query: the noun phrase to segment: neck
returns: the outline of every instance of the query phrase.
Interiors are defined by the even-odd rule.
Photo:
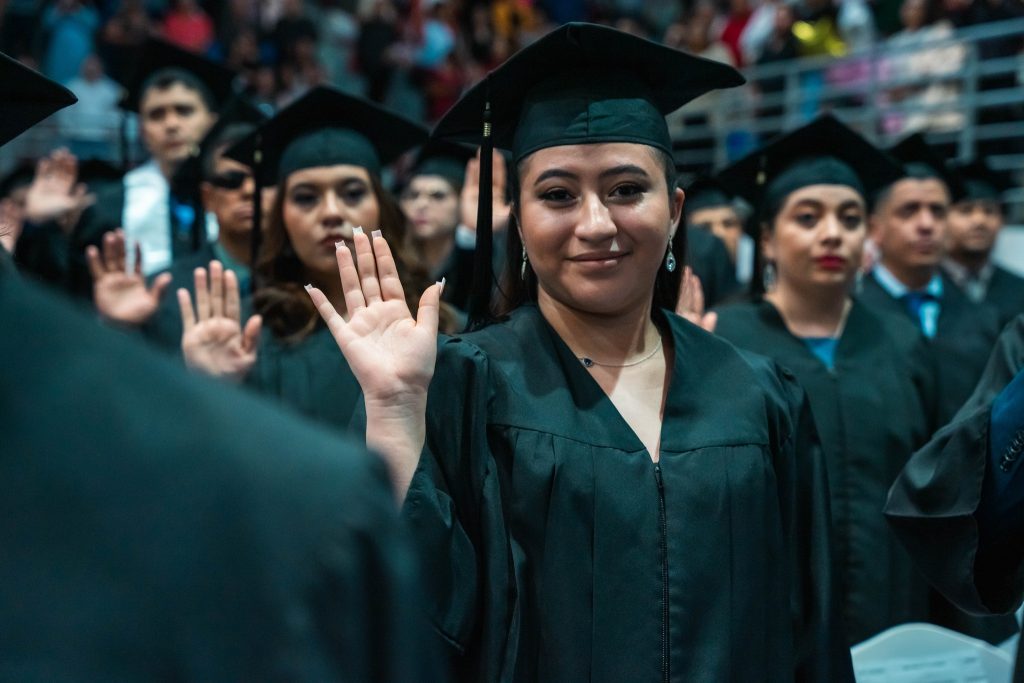
[[[903,284],[911,290],[919,290],[925,288],[931,280],[936,271],[934,266],[903,267],[886,260],[883,255],[881,263],[888,270]]]
[[[990,253],[986,252],[958,251],[950,251],[948,257],[952,260],[965,268],[972,273],[976,274],[982,270],[988,262]]]
[[[236,233],[222,230],[219,234],[218,241],[223,249],[238,263],[249,264],[251,259],[251,234],[247,231],[243,233]]]
[[[538,305],[543,316],[577,357],[587,357],[604,364],[622,364],[650,351],[660,340],[659,332],[651,319],[651,308],[650,304],[629,312],[616,315],[593,314],[569,307],[549,296],[543,289],[538,289]]]
[[[826,337],[837,336],[845,318],[850,301],[846,287],[804,287],[798,288],[781,279],[776,289],[765,295],[765,299],[772,303],[779,312],[788,329],[797,337]]]
[[[454,234],[445,234],[422,240],[415,240],[417,248],[427,268],[432,272],[442,265],[451,252],[454,246]]]
[[[162,176],[170,183],[178,166],[178,162],[166,160],[157,160],[158,166]]]
[[[321,276],[307,273],[307,279],[320,289],[333,306],[338,313],[347,319],[347,309],[342,284],[336,271],[332,276]]]

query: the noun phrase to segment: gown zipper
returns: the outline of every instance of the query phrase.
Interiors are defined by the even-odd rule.
[[[660,543],[662,574],[662,614],[661,637],[662,672],[662,683],[669,683],[670,678],[669,655],[669,587],[666,508],[664,490],[660,462],[655,464],[655,475],[659,496],[659,513]]]

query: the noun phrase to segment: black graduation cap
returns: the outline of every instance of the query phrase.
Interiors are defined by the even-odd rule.
[[[230,148],[226,153],[230,157],[260,170],[260,182],[273,186],[293,171],[309,167],[348,164],[361,166],[375,173],[408,150],[424,142],[429,134],[426,128],[371,101],[324,86],[317,86],[267,121],[254,133]]]
[[[766,218],[773,216],[790,193],[802,187],[818,184],[842,184],[853,188],[869,201],[875,192],[898,180],[904,173],[895,161],[831,114],[823,114],[804,126],[783,134],[719,172],[717,178],[721,183],[755,207],[761,217]]]
[[[103,159],[93,158],[79,161],[77,177],[78,181],[90,185],[94,183],[100,183],[118,181],[122,180],[123,174],[120,168]]]
[[[29,161],[23,161],[18,163],[15,167],[0,179],[0,199],[9,197],[15,190],[25,187],[31,184],[35,176],[35,164]]]
[[[210,129],[198,146],[177,169],[172,180],[172,184],[179,195],[189,195],[197,191],[199,184],[204,178],[204,164],[207,157],[229,127],[238,124],[250,124],[255,127],[261,125],[269,118],[265,113],[247,98],[241,95],[234,95],[224,106],[219,114],[217,121]]]
[[[464,184],[466,164],[476,155],[476,150],[473,146],[436,139],[431,139],[421,146],[414,159],[409,178],[421,175],[435,175],[448,179],[456,189]]]
[[[140,46],[136,54],[134,64],[127,69],[120,81],[126,92],[119,105],[127,111],[138,112],[143,86],[152,75],[163,69],[176,69],[189,73],[205,86],[218,108],[232,96],[234,89],[235,72],[204,57],[162,40],[150,37]]]
[[[650,145],[672,155],[672,144],[664,116],[710,90],[741,85],[745,79],[731,66],[694,56],[608,27],[585,23],[571,23],[561,26],[514,55],[461,97],[436,125],[433,137],[481,145],[480,188],[491,186],[492,147],[511,150],[514,164],[538,149],[562,145],[609,142],[626,142]],[[491,266],[491,192],[483,190],[478,205],[477,253],[473,281],[473,292],[468,305],[470,328],[485,325],[490,318]]]
[[[684,211],[688,218],[694,212],[710,208],[732,205],[734,197],[732,193],[714,177],[702,176],[697,178],[685,187],[685,196]]]
[[[659,147],[671,154],[672,148],[664,116],[708,91],[744,84],[744,78],[731,66],[694,56],[603,25],[569,22],[518,52],[465,94],[437,123],[433,136],[479,145],[486,104],[490,103],[493,146],[512,151],[515,162],[540,148],[566,144],[606,142],[635,142]]]
[[[902,177],[922,179],[933,178],[941,180],[947,187],[953,202],[959,201],[965,195],[965,188],[960,178],[950,170],[945,161],[925,140],[921,133],[913,133],[892,146],[887,150],[889,154],[902,164],[903,170]]]
[[[992,169],[982,159],[976,159],[970,162],[954,165],[951,170],[959,177],[964,186],[964,200],[991,200],[1002,203],[1003,193],[1014,188],[1016,184],[1010,174]]]
[[[5,144],[29,128],[61,109],[77,102],[75,95],[62,86],[27,67],[4,53],[0,53],[0,80],[4,85],[5,90],[2,104],[0,104],[0,145]]]

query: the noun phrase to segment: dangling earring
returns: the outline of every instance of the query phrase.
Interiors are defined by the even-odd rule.
[[[525,281],[526,277],[526,270],[528,261],[528,257],[527,252],[524,245],[522,251],[521,269],[520,270],[521,280]]]
[[[667,249],[667,254],[665,260],[665,267],[667,271],[671,273],[675,271],[676,267],[676,260],[670,243]]]
[[[767,261],[764,265],[762,275],[762,283],[765,292],[769,292],[775,288],[777,281],[777,272],[775,264],[771,261]]]

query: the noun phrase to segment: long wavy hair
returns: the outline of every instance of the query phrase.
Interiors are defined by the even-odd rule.
[[[253,301],[255,310],[263,317],[265,325],[281,340],[290,344],[298,343],[311,334],[320,324],[319,314],[304,288],[307,279],[305,267],[294,250],[285,225],[283,208],[286,195],[284,181],[280,186],[272,208],[256,265],[257,288]],[[410,310],[416,311],[420,295],[431,282],[426,271],[405,247],[405,220],[395,199],[385,188],[377,174],[370,173],[371,187],[379,205],[379,223],[378,227],[392,250]],[[443,315],[442,326],[451,325]]]
[[[519,163],[513,175],[512,209],[507,230],[507,244],[506,259],[499,287],[492,303],[493,312],[498,317],[506,316],[522,305],[537,301],[537,277],[527,261],[524,275],[521,276],[522,265],[523,243],[519,233],[518,218],[518,205],[520,194],[520,178],[525,160]],[[653,307],[674,311],[678,300],[683,270],[686,263],[686,230],[681,216],[671,243],[677,266],[672,273],[664,267],[659,268],[655,280],[652,298]],[[677,175],[673,159],[666,153],[651,146],[651,151],[657,156],[663,168],[668,190],[667,201],[671,202],[677,185]]]

